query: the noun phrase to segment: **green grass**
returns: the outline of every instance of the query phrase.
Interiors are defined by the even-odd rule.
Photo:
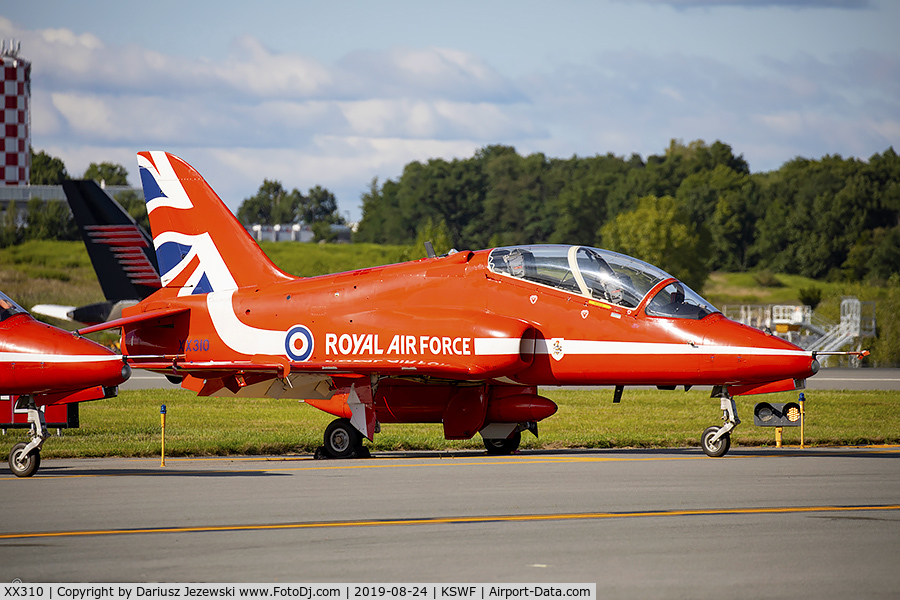
[[[81,426],[45,442],[42,457],[95,457],[114,456],[137,457],[160,454],[160,404],[167,404],[166,444],[167,456],[251,455],[309,453],[322,444],[323,431],[333,417],[299,402],[269,399],[247,399],[197,398],[190,391],[166,390],[123,391],[118,398],[81,404]],[[702,391],[680,392],[626,389],[622,403],[612,404],[612,390],[584,391],[554,389],[543,392],[560,406],[558,413],[541,423],[539,439],[524,433],[522,448],[661,448],[698,446],[700,433],[708,426],[721,423],[718,402]],[[900,444],[900,395],[894,392],[807,391],[806,444],[815,445]],[[446,441],[440,424],[385,424],[370,446],[373,450],[402,450],[483,449],[479,435],[467,441]],[[742,446],[774,445],[774,429],[753,426],[752,409],[758,401],[786,402],[798,398],[795,392],[737,399],[738,412],[743,422],[735,431],[732,444]],[[16,442],[26,439],[26,431],[12,429],[4,439],[4,453]],[[784,429],[784,444],[799,445],[799,428]]]
[[[0,250],[0,289],[27,310],[36,304],[56,304],[77,306],[104,300],[103,294],[83,242],[79,241],[29,241]]]
[[[425,257],[424,247],[420,252],[409,246],[397,246],[366,244],[324,244],[273,242],[261,242],[260,247],[279,268],[293,275],[307,277],[396,263]]]
[[[719,308],[725,305],[746,304],[799,304],[800,289],[816,286],[823,290],[823,298],[838,297],[845,292],[848,284],[823,282],[797,275],[775,274],[774,277],[782,284],[778,286],[764,286],[759,283],[760,274],[755,272],[729,273],[715,272],[710,275],[703,289],[703,296]]]

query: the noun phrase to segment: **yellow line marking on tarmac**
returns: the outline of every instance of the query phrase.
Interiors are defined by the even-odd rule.
[[[370,520],[270,524],[181,527],[167,527],[132,529],[84,530],[71,531],[0,534],[0,540],[148,534],[259,531],[398,526],[421,525],[467,524],[495,522],[537,522],[583,520],[618,519],[646,517],[715,516],[813,513],[879,511],[891,511],[900,510],[900,505],[861,505],[857,506],[815,506],[677,510],[621,512],[610,512],[479,516]]]

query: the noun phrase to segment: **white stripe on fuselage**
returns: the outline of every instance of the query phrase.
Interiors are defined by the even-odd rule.
[[[20,352],[0,352],[0,362],[5,363],[70,363],[93,362],[121,361],[123,356],[117,355],[71,355],[39,354]]]
[[[235,313],[233,305],[233,297],[235,289],[221,292],[214,292],[207,294],[207,306],[214,328],[221,339],[228,347],[237,352],[249,355],[259,354],[274,355],[285,355],[285,331],[261,329],[250,326],[240,321]]]
[[[566,355],[714,355],[793,356],[812,356],[811,352],[800,350],[736,346],[704,345],[694,345],[683,343],[629,342],[566,339],[561,340]],[[540,339],[534,341],[516,338],[476,338],[474,346],[476,355],[508,355],[524,353],[529,354],[553,354],[548,341]]]

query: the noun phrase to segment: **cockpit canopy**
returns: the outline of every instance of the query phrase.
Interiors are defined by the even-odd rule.
[[[24,313],[28,312],[0,291],[0,321],[3,321],[16,314]]]
[[[657,285],[666,280],[672,280],[656,293],[645,309],[648,315],[675,318],[700,319],[718,310],[685,285],[657,267],[625,255],[605,250],[581,246],[543,245],[494,248],[488,258],[489,269],[496,273],[529,281],[625,308],[636,308]]]

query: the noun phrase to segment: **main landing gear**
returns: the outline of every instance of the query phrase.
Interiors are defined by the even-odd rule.
[[[317,449],[315,455],[316,459],[329,458],[368,458],[370,454],[369,450],[362,444],[363,436],[351,423],[348,418],[340,418],[331,422],[326,429],[324,436],[324,446]]]
[[[725,455],[731,447],[731,431],[741,422],[737,415],[735,402],[724,386],[715,386],[712,393],[712,397],[719,397],[725,423],[721,427],[711,426],[704,431],[701,437],[701,447],[706,454],[711,457],[720,457]]]
[[[517,431],[508,438],[483,438],[483,442],[488,454],[493,455],[502,455],[511,454],[517,450],[521,441],[521,432]]]
[[[491,432],[495,435],[503,430],[493,429],[489,434],[487,430],[496,426],[490,424],[486,429],[482,431],[482,440],[489,455],[505,455],[512,454],[518,449],[521,442],[522,432],[529,431],[536,437],[538,436],[538,425],[536,421],[530,421],[517,424],[512,432],[506,438],[496,437],[485,437],[485,434],[490,435]]]
[[[21,396],[17,402],[17,408],[23,408],[27,410],[28,419],[31,429],[31,439],[29,443],[21,442],[16,444],[9,453],[8,463],[11,470],[18,477],[30,477],[37,471],[40,465],[40,451],[45,440],[49,437],[43,412],[37,408],[31,396]]]

